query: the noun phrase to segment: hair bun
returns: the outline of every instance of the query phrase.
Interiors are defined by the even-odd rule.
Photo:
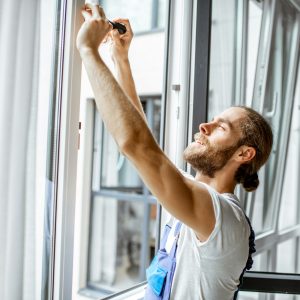
[[[257,172],[254,172],[256,173],[246,176],[245,177],[242,183],[245,190],[249,192],[254,190],[257,189],[257,188],[259,184],[259,180]]]

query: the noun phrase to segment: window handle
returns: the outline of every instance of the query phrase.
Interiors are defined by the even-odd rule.
[[[273,105],[271,111],[266,112],[265,115],[265,116],[269,118],[273,118],[275,115],[277,109],[278,97],[278,93],[276,90],[274,93],[273,101]]]

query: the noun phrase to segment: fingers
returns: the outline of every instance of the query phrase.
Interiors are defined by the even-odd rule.
[[[91,10],[92,14],[93,17],[96,18],[101,18],[106,19],[105,12],[104,14],[103,8],[98,5],[93,4],[89,3],[88,3],[84,5],[86,6],[85,7]]]
[[[87,20],[91,18],[91,10],[86,7],[86,5],[83,5],[81,8],[81,13],[84,18],[84,20]]]
[[[129,20],[124,18],[117,18],[113,19],[113,23],[114,22],[122,23],[125,26],[127,31],[131,33],[132,33],[132,30]]]
[[[101,6],[97,6],[99,13],[102,18],[107,19],[103,9]]]
[[[101,19],[107,23],[109,31],[113,29],[113,27],[108,21],[103,10],[103,8],[98,5],[90,3],[86,3],[82,9],[82,14],[85,20],[89,20],[92,18],[97,19]]]
[[[120,44],[121,42],[121,36],[117,29],[115,29],[111,31],[111,36],[113,40],[116,44]]]

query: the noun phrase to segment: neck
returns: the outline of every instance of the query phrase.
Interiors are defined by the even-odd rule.
[[[234,193],[234,188],[235,190],[236,183],[234,179],[233,180],[234,176],[229,176],[232,174],[229,174],[223,170],[223,171],[216,172],[214,177],[212,178],[206,175],[205,175],[199,171],[197,171],[195,178],[198,181],[204,182],[216,190],[217,192],[222,193]]]

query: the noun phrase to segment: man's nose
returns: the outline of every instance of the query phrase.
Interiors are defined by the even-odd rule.
[[[199,126],[199,130],[201,133],[206,135],[210,133],[210,128],[209,123],[201,123]]]

